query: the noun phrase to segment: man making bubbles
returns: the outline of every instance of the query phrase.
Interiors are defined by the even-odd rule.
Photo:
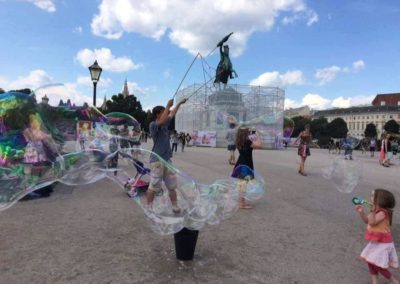
[[[171,163],[172,152],[170,145],[169,125],[173,117],[175,116],[181,105],[185,103],[188,99],[184,99],[178,103],[172,111],[169,110],[173,105],[173,99],[170,99],[165,107],[161,106],[157,106],[153,108],[152,113],[155,119],[155,120],[150,123],[149,128],[154,144],[151,152],[153,152],[169,163]],[[176,215],[180,213],[180,209],[177,204],[177,195],[175,190],[177,186],[176,177],[175,173],[171,170],[153,154],[150,155],[151,178],[147,194],[147,205],[151,208],[155,194],[162,194],[162,182],[164,181],[165,185],[168,189],[173,211]]]

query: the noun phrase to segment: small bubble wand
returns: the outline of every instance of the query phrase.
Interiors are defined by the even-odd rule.
[[[372,203],[371,203],[360,197],[353,197],[352,200],[353,204],[356,205],[367,205],[371,207],[372,207]]]

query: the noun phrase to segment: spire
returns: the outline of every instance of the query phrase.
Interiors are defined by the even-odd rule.
[[[42,97],[42,104],[48,105],[49,99],[45,93],[45,96]]]
[[[129,96],[129,92],[128,88],[127,79],[125,79],[124,88],[122,93],[124,97],[125,98]]]
[[[107,109],[106,101],[107,102],[106,96],[105,94],[103,104],[102,103],[101,108],[104,112],[104,110],[108,110]]]

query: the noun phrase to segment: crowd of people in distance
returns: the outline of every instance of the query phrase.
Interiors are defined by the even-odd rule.
[[[379,151],[379,163],[385,167],[389,167],[392,163],[394,156],[396,156],[399,150],[399,144],[398,140],[394,136],[387,133],[383,133],[379,141],[375,138],[364,138],[360,143],[360,147],[362,154],[366,154],[369,150],[370,154],[370,157],[375,157],[375,152]],[[345,153],[345,158],[352,160],[352,152],[354,147],[351,143],[346,137],[345,139],[337,140],[336,142],[332,139],[330,139],[329,144],[329,154],[341,154],[341,150],[344,149]]]
[[[181,151],[182,152],[184,152],[185,146],[188,145],[189,147],[189,144],[192,139],[190,134],[189,133],[179,132],[179,133],[175,130],[174,130],[171,135],[171,139],[170,137],[171,143],[171,150],[173,153],[177,153],[178,145],[180,145]]]

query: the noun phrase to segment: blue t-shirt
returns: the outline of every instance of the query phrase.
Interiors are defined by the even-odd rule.
[[[154,121],[150,123],[149,127],[150,133],[153,139],[154,146],[152,151],[157,154],[166,161],[169,161],[172,156],[172,153],[170,143],[170,137],[168,128],[172,118],[168,118],[167,122],[162,126],[158,127],[155,121]],[[150,158],[150,162],[153,162],[158,161],[157,157],[151,154]]]

